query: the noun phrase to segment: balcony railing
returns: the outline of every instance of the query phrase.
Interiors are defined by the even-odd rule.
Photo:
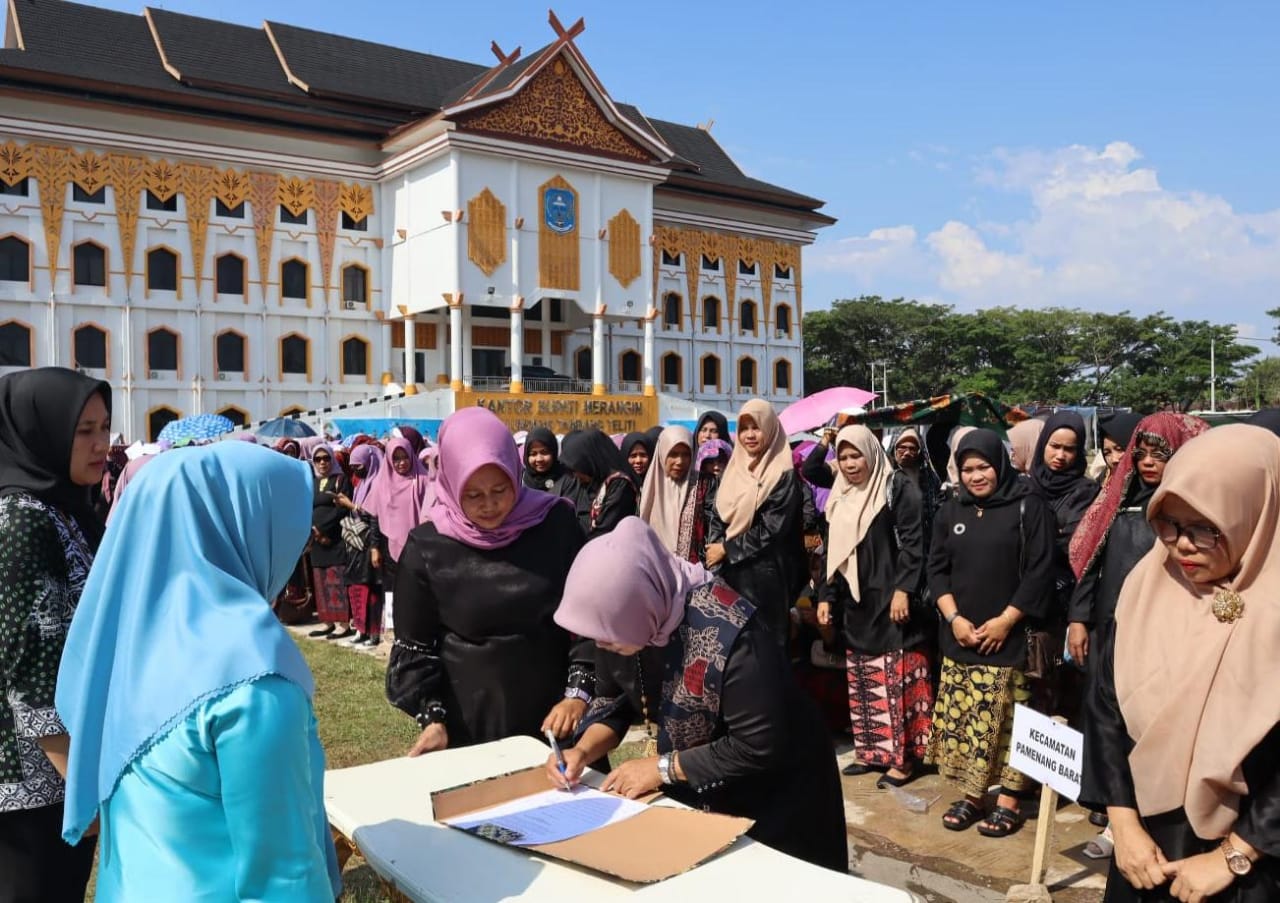
[[[532,393],[561,394],[580,394],[591,395],[593,384],[589,381],[577,380],[566,377],[560,378],[523,378],[524,391]],[[474,377],[471,381],[472,389],[483,391],[509,391],[511,380],[507,377],[484,376],[486,377]]]

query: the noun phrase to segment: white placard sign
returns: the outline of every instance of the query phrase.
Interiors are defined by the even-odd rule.
[[[1012,768],[1049,787],[1071,800],[1078,800],[1081,787],[1083,734],[1023,705],[1016,705],[1009,764]]]

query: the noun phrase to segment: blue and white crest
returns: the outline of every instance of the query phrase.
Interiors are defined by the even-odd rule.
[[[572,191],[559,188],[547,188],[544,194],[544,217],[547,227],[554,232],[561,234],[571,233],[576,227],[576,220],[575,197]]]

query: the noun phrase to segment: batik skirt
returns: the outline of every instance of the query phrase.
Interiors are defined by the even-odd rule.
[[[357,631],[369,637],[380,637],[382,628],[384,597],[380,587],[358,584],[347,585],[347,590],[354,626]]]
[[[1031,684],[1022,671],[1009,667],[960,664],[944,656],[926,762],[937,766],[942,777],[960,786],[967,796],[983,797],[990,787],[997,784],[1010,791],[1020,791],[1029,786],[1031,780],[1008,766],[1015,704],[1026,704],[1031,698]]]
[[[349,622],[351,615],[347,594],[347,588],[343,580],[344,566],[336,566],[312,569],[317,618],[324,623],[345,624]]]
[[[847,655],[847,675],[849,706],[855,755],[858,761],[868,765],[905,771],[924,758],[932,722],[933,692],[930,680],[930,659],[918,649],[909,649],[868,657],[850,651]]]

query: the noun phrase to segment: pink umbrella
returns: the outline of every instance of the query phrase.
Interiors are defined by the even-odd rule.
[[[813,394],[793,403],[781,412],[779,419],[786,433],[790,435],[822,426],[838,413],[855,413],[865,408],[867,403],[878,397],[876,393],[853,387],[834,387]]]

